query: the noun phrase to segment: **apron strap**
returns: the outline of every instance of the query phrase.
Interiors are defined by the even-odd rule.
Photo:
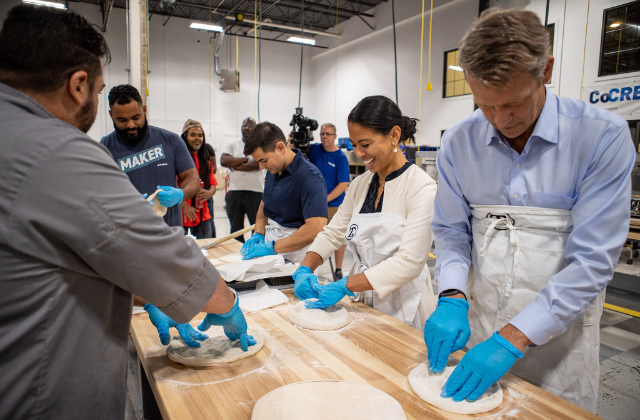
[[[513,286],[515,273],[518,263],[519,249],[520,251],[517,229],[507,217],[502,219],[497,219],[491,222],[486,231],[484,237],[483,245],[478,254],[483,258],[486,254],[486,249],[494,231],[501,227],[509,229],[509,241],[513,248],[513,260],[511,273],[509,281],[505,286],[504,294],[505,298],[511,295]],[[483,219],[482,223],[486,225],[485,221],[491,220],[489,219]]]

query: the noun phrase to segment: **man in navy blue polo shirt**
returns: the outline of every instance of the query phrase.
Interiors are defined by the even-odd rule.
[[[256,226],[254,234],[242,247],[243,260],[269,255],[282,254],[286,260],[296,263],[301,262],[309,246],[327,223],[327,198],[326,186],[321,173],[316,166],[304,158],[299,150],[289,148],[286,144],[286,139],[281,129],[272,123],[264,122],[255,127],[245,145],[244,152],[246,156],[251,155],[254,161],[258,163],[261,169],[267,169],[263,198],[256,217]]]
[[[326,123],[321,126],[320,132],[321,144],[312,144],[309,155],[309,160],[317,166],[321,173],[325,181],[328,193],[327,199],[328,207],[328,221],[330,222],[345,198],[345,191],[350,180],[349,163],[344,153],[339,149],[335,143],[336,137],[336,127],[330,123]],[[341,268],[344,257],[345,249],[344,243],[335,253],[335,260],[336,268],[333,274],[335,280],[339,280],[344,277],[342,273]]]
[[[146,109],[136,88],[130,85],[119,85],[111,89],[109,96],[110,114],[114,124],[115,131],[101,139],[101,143],[109,150],[121,170],[127,174],[130,180],[139,192],[145,196],[154,192],[158,189],[162,189],[157,198],[161,205],[168,208],[163,220],[170,226],[183,226],[181,202],[192,198],[199,189],[199,177],[193,161],[184,141],[175,133],[157,127],[149,126],[146,117]],[[176,175],[181,179],[180,189],[177,186]]]

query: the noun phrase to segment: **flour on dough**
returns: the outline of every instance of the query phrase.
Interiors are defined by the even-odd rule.
[[[289,313],[289,321],[294,324],[304,328],[315,330],[325,330],[325,331],[338,329],[348,325],[350,321],[350,317],[346,309],[342,306],[336,305],[322,309],[309,309],[304,306],[305,301],[301,301],[292,308]],[[309,299],[309,301],[315,301],[318,299]]]
[[[147,201],[154,201],[154,204],[151,206],[153,210],[158,216],[163,217],[167,212],[167,208],[161,205],[158,199],[156,199],[157,196],[159,192],[164,191],[160,189],[158,189],[153,193],[147,197]]]
[[[254,346],[250,346],[247,352],[242,351],[239,340],[229,340],[221,327],[214,327],[205,332],[210,337],[204,341],[200,341],[201,345],[199,348],[190,347],[178,336],[172,337],[171,341],[166,351],[169,359],[177,363],[192,366],[210,366],[229,363],[254,355],[264,346],[265,342],[264,335],[258,330],[248,330],[247,334],[252,335],[257,342]]]
[[[442,388],[453,372],[459,361],[454,359],[448,362],[443,374],[437,375],[431,375],[428,370],[428,362],[422,363],[412,370],[408,376],[409,383],[413,391],[423,400],[431,404],[444,411],[460,414],[479,414],[492,410],[500,405],[503,400],[503,392],[501,387],[498,382],[494,383],[480,398],[473,402],[466,401],[466,399],[460,402],[454,402],[452,398],[441,398]]]

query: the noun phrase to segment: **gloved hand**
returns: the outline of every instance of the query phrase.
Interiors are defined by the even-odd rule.
[[[311,302],[305,302],[305,307],[312,309],[321,309],[332,306],[339,302],[345,295],[354,296],[355,294],[347,289],[346,285],[348,277],[341,278],[341,280],[324,285],[314,285],[313,290],[319,293],[319,297],[317,301]]]
[[[176,188],[169,186],[157,186],[158,189],[162,189],[164,191],[159,192],[157,196],[161,205],[168,208],[173,206],[181,202],[183,198],[183,192],[180,188]]]
[[[469,304],[465,299],[459,298],[451,298],[443,297],[438,300],[438,307],[429,318],[425,324],[424,333],[424,339],[427,347],[429,360],[429,371],[439,373],[443,371],[446,366],[450,353],[460,350],[464,347],[470,336],[470,330],[468,316]]]
[[[168,345],[171,339],[169,328],[174,326],[178,331],[181,337],[190,347],[200,347],[200,343],[195,340],[204,340],[208,338],[208,336],[196,330],[188,323],[182,324],[178,324],[152,304],[148,303],[144,305],[144,310],[148,312],[150,320],[157,329],[160,337],[161,343],[164,345]]]
[[[309,267],[303,266],[301,265],[293,274],[293,278],[295,283],[294,288],[294,293],[299,299],[304,300],[314,298],[319,299],[319,293],[313,289],[313,286],[319,286],[317,280],[317,276],[312,273]]]
[[[442,397],[447,398],[453,396],[453,400],[457,402],[464,400],[475,401],[493,384],[498,380],[508,371],[518,358],[522,358],[523,354],[507,340],[496,331],[491,338],[477,345],[468,352],[462,359],[443,387]]]
[[[243,260],[247,260],[255,258],[260,257],[271,255],[275,255],[277,254],[274,249],[274,241],[272,241],[267,243],[257,244],[252,247],[248,253],[243,256]]]
[[[247,335],[247,324],[244,316],[239,307],[239,298],[236,294],[236,300],[234,306],[230,311],[224,314],[207,314],[204,320],[197,328],[201,331],[206,331],[213,325],[223,326],[225,334],[230,340],[240,340],[242,350],[247,351],[249,346],[254,346],[257,342],[251,335]]]
[[[241,249],[241,255],[245,255],[250,251],[252,247],[258,244],[263,244],[265,243],[265,239],[264,235],[258,233],[254,233],[243,245]]]

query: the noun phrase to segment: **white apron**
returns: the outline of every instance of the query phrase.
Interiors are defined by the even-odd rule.
[[[288,237],[298,230],[298,228],[288,228],[280,225],[271,219],[267,219],[269,224],[265,226],[265,243],[282,239]],[[310,245],[298,250],[280,254],[286,259],[293,263],[301,263]]]
[[[536,298],[537,293],[547,284],[550,278],[568,265],[564,253],[568,237],[573,228],[570,210],[514,206],[498,206],[472,205],[472,231],[473,235],[472,260],[468,286],[470,308],[469,313],[471,336],[467,344],[469,349],[490,337],[494,331],[499,330]],[[523,350],[524,358],[517,361],[509,372],[595,414],[598,399],[599,371],[599,324],[604,302],[604,289],[582,315],[561,335],[540,346]]]
[[[345,236],[347,243],[347,248],[353,254],[356,261],[349,275],[361,273],[389,258],[397,252],[402,242],[402,237],[405,226],[406,220],[400,216],[388,213],[355,214],[351,220]],[[427,284],[433,298],[433,290],[430,283],[428,266],[425,264],[421,273],[418,277],[405,284],[382,299],[373,291],[357,292],[353,300],[360,301],[390,316],[416,328],[422,331],[425,321],[417,314],[424,288]]]

